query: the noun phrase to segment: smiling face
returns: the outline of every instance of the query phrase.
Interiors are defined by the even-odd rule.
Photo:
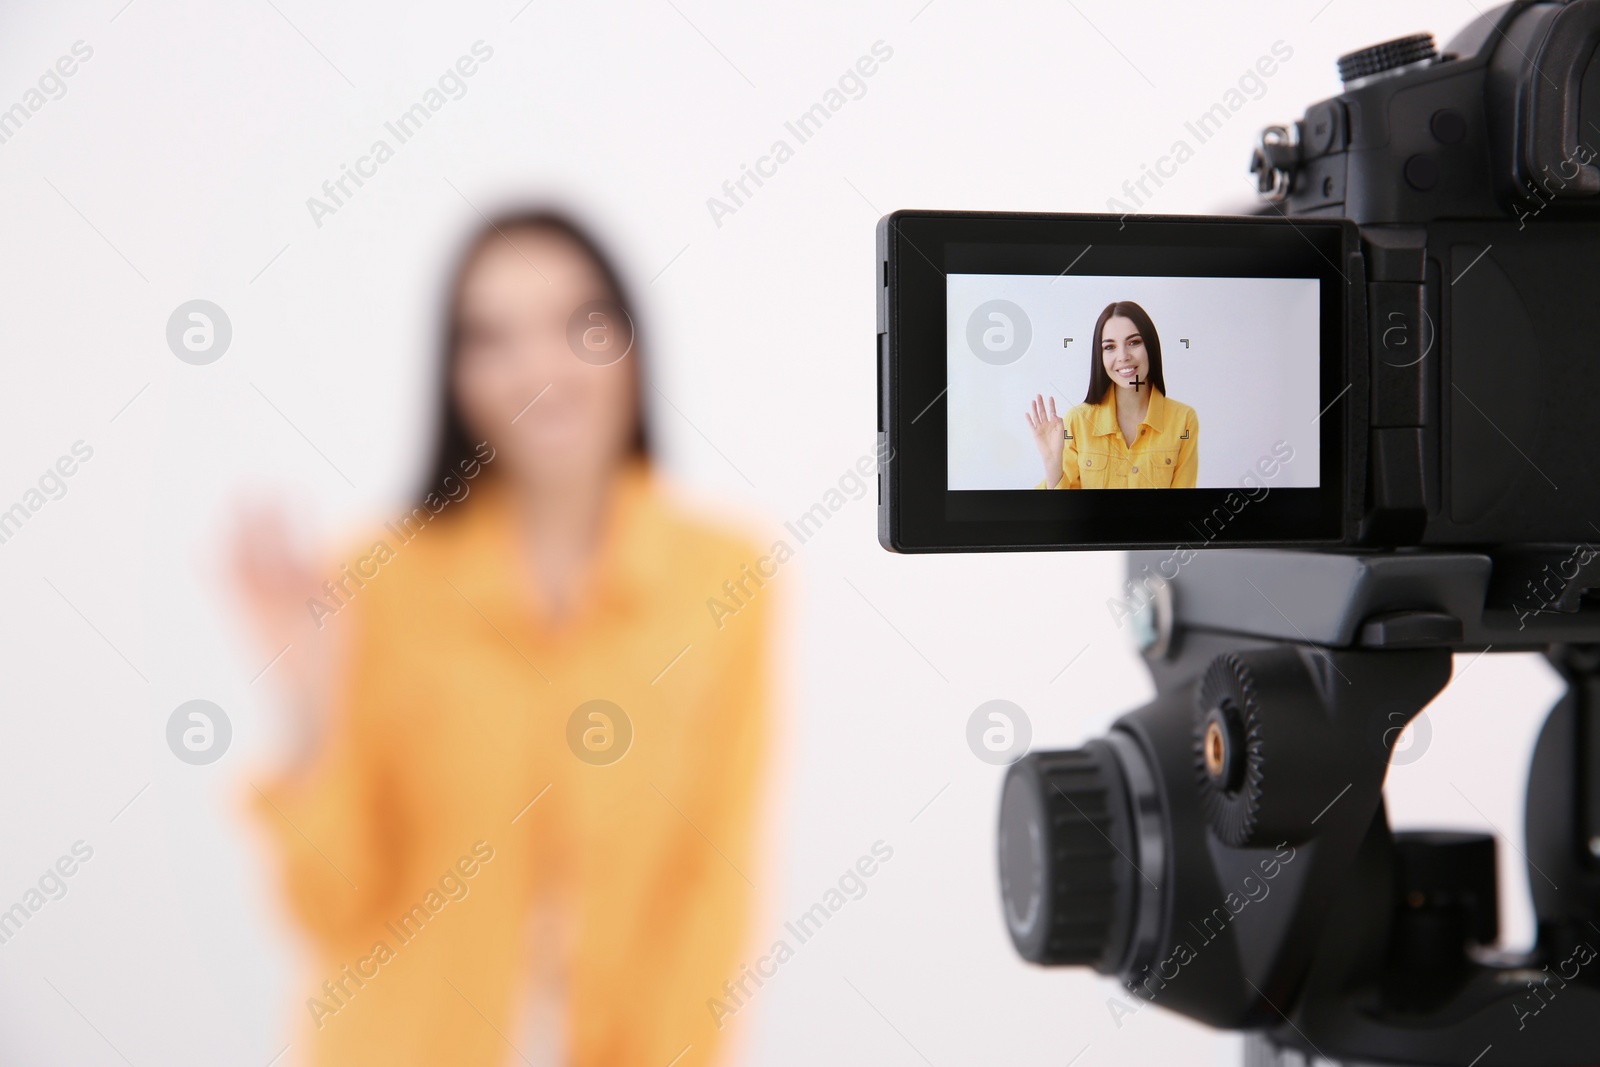
[[[560,234],[535,230],[514,231],[489,240],[478,250],[463,276],[458,295],[459,346],[453,371],[462,414],[477,440],[488,440],[517,482],[548,486],[604,477],[626,454],[638,419],[634,381],[636,358],[629,356],[605,365],[578,356],[571,344],[569,322],[577,309],[611,297],[599,268],[582,249]]]
[[[1133,321],[1127,317],[1114,316],[1106,321],[1101,333],[1101,356],[1106,373],[1114,385],[1132,390],[1148,387],[1149,361],[1144,339]]]

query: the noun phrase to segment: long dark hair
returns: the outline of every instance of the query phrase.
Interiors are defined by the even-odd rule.
[[[439,404],[436,417],[436,441],[419,497],[439,493],[448,476],[459,479],[461,471],[478,459],[477,445],[466,422],[455,386],[455,366],[460,343],[459,292],[464,276],[486,244],[499,240],[508,240],[511,233],[533,231],[556,235],[570,241],[594,264],[607,291],[607,297],[624,308],[632,324],[633,347],[628,357],[638,361],[642,348],[638,315],[614,262],[588,230],[563,211],[552,208],[532,208],[507,212],[485,221],[469,238],[458,255],[446,290],[438,386]],[[630,455],[647,459],[652,455],[646,419],[644,367],[634,366],[636,426],[629,450]]]
[[[1162,369],[1160,341],[1155,327],[1149,315],[1139,304],[1132,301],[1114,301],[1101,312],[1094,327],[1089,382],[1085,403],[1097,404],[1101,402],[1111,384],[1109,376],[1105,370],[1101,351],[1103,328],[1111,317],[1123,317],[1132,321],[1142,339],[1147,352],[1148,368],[1147,381],[1165,395],[1166,391]]]

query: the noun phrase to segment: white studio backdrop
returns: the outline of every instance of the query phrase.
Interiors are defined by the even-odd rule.
[[[1139,209],[1172,214],[1247,209],[1254,194],[1244,166],[1258,130],[1337,92],[1337,54],[1423,28],[1447,37],[1477,13],[1459,0],[1398,5],[1346,0],[1220,5],[879,0],[776,6],[681,0],[575,5],[523,0],[433,5],[107,0],[0,11],[0,109],[25,108],[0,145],[0,195],[9,209],[0,259],[0,507],[39,498],[22,528],[1,545],[0,907],[10,907],[80,840],[94,853],[0,950],[0,1065],[289,1065],[299,945],[244,816],[244,795],[272,740],[271,670],[240,624],[223,566],[236,500],[263,493],[289,502],[309,544],[334,544],[396,511],[414,483],[426,441],[438,296],[447,253],[483,213],[520,198],[557,199],[592,219],[631,270],[653,359],[653,416],[666,471],[685,492],[768,528],[806,512],[874,445],[874,225],[893,208],[1101,211],[1185,137],[1192,152]],[[1153,691],[1105,603],[1121,589],[1123,556],[1113,553],[899,558],[877,547],[870,495],[842,507],[771,586],[783,607],[789,693],[774,760],[760,945],[881,837],[895,858],[736,1018],[742,1063],[1049,1064],[1238,1063],[1239,1041],[1153,1008],[1114,1022],[1111,981],[1079,970],[1040,972],[1014,958],[1000,920],[992,861],[1000,769],[973,757],[964,726],[979,703],[1005,697],[1028,711],[1036,747],[1077,745]],[[1557,683],[1536,658],[1473,659],[1429,711],[1431,743],[1391,776],[1390,809],[1397,824],[1498,828],[1510,943],[1532,937],[1526,890],[1516,854],[1527,752]],[[212,700],[231,717],[231,749],[208,767],[177,761],[163,738],[168,716],[190,699]],[[205,367],[176,359],[165,332],[175,309],[211,300],[232,324],[228,351]],[[389,123],[425,97],[480,42],[493,52],[384,163],[363,163]],[[836,90],[839,107],[803,144],[785,125]],[[356,167],[372,173],[328,214],[307,204]],[[1201,144],[1185,125],[1220,101],[1231,116]],[[80,443],[93,453],[57,485],[45,476]],[[771,173],[732,202],[726,190],[758,164]],[[870,55],[876,73],[845,80]]]
[[[1150,316],[1160,342],[1166,395],[1194,408],[1200,425],[1198,488],[1236,488],[1249,477],[1262,484],[1257,462],[1274,456],[1279,442],[1290,446],[1292,458],[1266,483],[1273,487],[1316,487],[1319,483],[1319,283],[1316,279],[1059,276],[951,274],[947,282],[949,489],[1031,489],[1042,477],[1041,462],[1023,414],[1037,395],[1053,398],[1061,417],[1086,397],[1095,320],[1112,301],[1131,300]],[[1006,363],[984,359],[971,347],[970,322],[992,300],[1008,300],[1025,318],[1009,328],[1029,331],[1027,350]]]

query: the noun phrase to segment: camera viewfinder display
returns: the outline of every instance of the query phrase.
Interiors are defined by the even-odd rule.
[[[1060,215],[904,211],[888,216],[878,226],[883,276],[879,306],[880,426],[890,460],[881,474],[880,541],[898,551],[1335,544],[1349,540],[1360,508],[1369,389],[1366,365],[1353,352],[1366,344],[1364,280],[1355,227],[1348,220],[1244,217]]]
[[[1017,489],[1236,489],[1257,498],[1274,488],[1319,486],[1319,280],[1315,278],[1200,278],[952,274],[947,277],[948,488],[957,491]]]

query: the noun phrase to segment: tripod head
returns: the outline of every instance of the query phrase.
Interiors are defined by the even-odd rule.
[[[1600,620],[1543,612],[1536,636],[1484,607],[1491,560],[1474,554],[1341,555],[1264,551],[1204,552],[1139,606],[1137,617],[1158,697],[1077,751],[1030,754],[1012,767],[1003,792],[998,840],[1005,918],[1019,952],[1038,963],[1086,965],[1119,977],[1132,995],[1216,1026],[1257,1031],[1259,1063],[1294,1063],[1312,1055],[1358,1063],[1570,1065],[1593,1063],[1600,1041],[1591,1019],[1600,1007],[1600,967],[1591,966],[1600,939]],[[1532,952],[1515,956],[1491,951],[1498,932],[1494,836],[1389,830],[1381,793],[1389,759],[1402,730],[1449,680],[1453,651],[1490,648],[1543,647],[1571,686],[1542,729],[1529,778],[1525,849],[1540,935]],[[1135,554],[1129,573],[1160,565],[1162,553]]]

